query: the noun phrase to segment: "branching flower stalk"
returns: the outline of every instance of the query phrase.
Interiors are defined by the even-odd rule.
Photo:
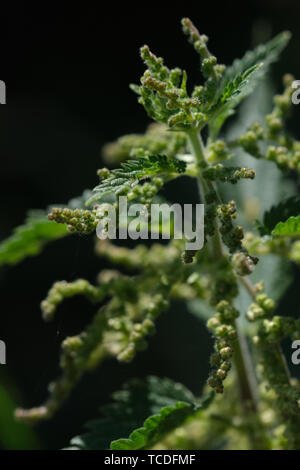
[[[172,238],[166,246],[156,242],[149,247],[139,244],[132,249],[116,245],[110,240],[96,240],[96,255],[107,259],[117,268],[100,272],[94,285],[83,279],[72,282],[62,281],[55,283],[41,304],[44,320],[52,321],[58,306],[67,298],[82,294],[98,308],[86,331],[63,340],[61,360],[62,376],[50,385],[48,399],[44,405],[28,410],[16,409],[16,418],[33,422],[50,418],[62,405],[84,373],[98,366],[108,357],[124,362],[131,361],[137,352],[146,348],[148,337],[155,333],[155,321],[177,299],[187,301],[188,310],[205,320],[215,343],[210,359],[211,371],[202,398],[196,397],[183,386],[168,380],[150,377],[144,382],[132,382],[114,397],[114,403],[103,410],[104,417],[88,425],[89,432],[71,441],[71,448],[96,449],[196,449],[220,447],[238,449],[300,449],[298,431],[300,424],[300,385],[290,374],[281,346],[283,338],[300,339],[300,320],[278,312],[278,305],[272,298],[276,292],[267,292],[262,281],[253,285],[249,279],[263,264],[265,255],[300,264],[300,197],[292,196],[265,211],[261,220],[248,224],[247,231],[235,222],[239,214],[247,219],[247,206],[240,200],[228,200],[223,189],[230,185],[242,186],[245,179],[254,185],[257,171],[244,166],[243,158],[250,155],[255,163],[265,161],[279,172],[300,173],[300,143],[287,132],[285,123],[291,111],[292,75],[284,76],[284,94],[275,96],[272,112],[239,131],[237,136],[227,138],[223,125],[235,112],[237,107],[261,82],[268,69],[288,43],[290,35],[284,32],[235,61],[229,67],[219,64],[208,48],[208,37],[200,34],[189,18],[182,19],[183,31],[201,59],[201,70],[204,80],[189,93],[186,72],[178,68],[171,69],[145,45],[140,50],[146,69],[138,85],[130,85],[153,123],[143,135],[131,134],[105,146],[103,153],[106,165],[115,167],[98,169],[99,185],[66,205],[47,208],[48,221],[43,213],[30,214],[24,226],[18,228],[13,236],[0,245],[0,263],[12,264],[40,252],[48,241],[74,233],[92,234],[100,223],[105,227],[109,222],[108,205],[120,213],[120,196],[126,196],[128,207],[137,202],[149,209],[154,201],[168,203],[159,192],[165,184],[183,175],[197,180],[200,200],[205,204],[205,240],[202,250],[186,250],[184,240],[174,239],[170,219],[167,228],[158,222],[156,233]],[[246,288],[252,300],[250,305],[240,307],[241,290]],[[144,421],[132,425],[143,408]],[[240,158],[242,166],[230,165],[230,160]],[[119,436],[119,421],[128,434]],[[120,221],[118,229],[127,229],[127,222]],[[149,230],[150,214],[145,224]]]

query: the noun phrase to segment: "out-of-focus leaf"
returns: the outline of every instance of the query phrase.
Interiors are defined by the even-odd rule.
[[[46,244],[50,242],[71,234],[67,230],[66,225],[56,223],[47,219],[47,216],[53,206],[48,207],[45,211],[41,210],[33,210],[28,212],[26,219],[23,225],[15,228],[13,234],[8,238],[0,242],[0,266],[5,264],[12,265],[16,264],[28,257],[37,255],[42,251]],[[81,196],[71,199],[66,206],[71,209],[81,209],[85,208],[85,202],[91,195],[91,190],[85,190]],[[56,207],[62,206],[55,204]]]
[[[293,216],[289,218],[284,222],[280,222],[277,224],[272,232],[273,237],[274,236],[287,237],[299,237],[300,235],[300,215],[296,217]]]
[[[1,382],[0,387],[0,444],[3,449],[8,450],[36,450],[42,448],[34,430],[29,425],[18,422],[14,419],[14,412],[16,405],[14,398],[14,388],[4,373],[0,373],[0,378]]]
[[[47,220],[47,215],[42,211],[31,211],[28,215],[24,224],[16,228],[12,236],[0,243],[0,265],[7,264],[15,264],[30,256],[35,256],[41,252],[45,244],[53,240],[63,237],[69,233],[65,225],[61,225]]]

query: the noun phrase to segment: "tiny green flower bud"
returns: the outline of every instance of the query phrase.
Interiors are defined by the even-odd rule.
[[[232,355],[233,352],[231,347],[227,346],[228,347],[223,348],[220,350],[220,354],[223,359],[229,359]]]

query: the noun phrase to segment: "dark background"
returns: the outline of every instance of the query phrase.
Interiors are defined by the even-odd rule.
[[[101,167],[101,146],[123,134],[143,131],[148,122],[147,116],[128,87],[129,83],[138,81],[143,69],[137,49],[146,43],[172,67],[178,65],[187,70],[192,83],[198,79],[198,58],[181,33],[180,18],[188,15],[210,39],[209,48],[223,63],[230,63],[252,46],[253,31],[259,31],[262,41],[284,29],[292,30],[293,38],[280,63],[273,66],[273,76],[278,87],[282,73],[289,72],[300,78],[299,52],[300,48],[300,1],[247,1],[239,2],[202,2],[169,3],[141,2],[134,7],[130,3],[123,7],[112,1],[110,11],[104,3],[91,4],[86,2],[77,7],[62,2],[36,5],[29,2],[20,2],[1,8],[0,44],[1,50],[0,79],[7,83],[7,104],[0,107],[0,239],[4,239],[16,225],[21,224],[28,208],[43,208],[54,202],[64,203],[97,184],[96,169]],[[46,396],[48,383],[59,373],[58,362],[60,341],[67,335],[77,334],[90,320],[95,310],[86,302],[78,298],[68,301],[59,309],[56,321],[52,324],[43,324],[39,304],[54,281],[64,279],[70,281],[83,276],[93,282],[98,271],[106,265],[93,255],[93,237],[73,236],[48,246],[40,257],[28,259],[13,268],[2,268],[0,272],[1,306],[0,338],[6,341],[8,365],[1,369],[3,383],[9,381],[16,387],[18,404],[28,407],[39,404]],[[170,377],[184,383],[196,393],[200,392],[208,372],[208,356],[211,346],[210,339],[201,323],[192,317],[180,304],[176,304],[158,320],[156,336],[151,339],[148,350],[138,355],[131,365],[122,365],[114,361],[107,362],[91,375],[86,375],[63,408],[51,422],[40,425],[37,430],[44,448],[60,448],[68,444],[69,438],[81,432],[85,421],[96,416],[97,408],[108,401],[111,393],[131,377],[153,374]],[[193,186],[182,187],[182,200],[193,202]],[[295,281],[288,298],[293,298],[296,287]]]

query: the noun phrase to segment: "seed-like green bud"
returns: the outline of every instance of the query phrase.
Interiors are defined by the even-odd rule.
[[[223,379],[224,381],[227,375],[227,372],[224,370],[220,368],[220,369],[217,370],[216,374],[219,379],[223,381]]]
[[[227,346],[228,347],[223,348],[220,350],[220,354],[223,360],[224,359],[229,359],[232,355],[233,352],[231,347]]]

